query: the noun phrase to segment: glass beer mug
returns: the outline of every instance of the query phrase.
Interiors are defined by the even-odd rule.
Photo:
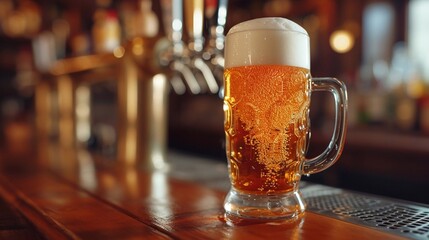
[[[305,203],[298,189],[301,176],[319,172],[326,169],[338,160],[343,148],[345,136],[347,101],[347,93],[345,85],[335,78],[312,78],[310,72],[310,47],[308,34],[302,27],[287,19],[281,18],[260,18],[241,23],[231,28],[226,37],[224,78],[225,84],[224,110],[225,114],[224,130],[225,130],[229,175],[232,186],[225,200],[224,205],[226,220],[232,222],[245,219],[268,221],[284,221],[297,219],[305,212]],[[310,124],[309,115],[310,97],[312,91],[328,91],[333,94],[335,105],[335,122],[332,139],[325,151],[315,158],[307,159],[305,155],[310,134]]]

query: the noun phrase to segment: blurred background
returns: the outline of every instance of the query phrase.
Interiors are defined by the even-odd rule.
[[[302,25],[311,37],[311,72],[314,77],[330,76],[339,78],[347,84],[349,92],[349,126],[346,146],[339,162],[327,171],[303,179],[309,181],[415,201],[429,203],[429,96],[429,61],[425,59],[429,54],[429,1],[422,0],[228,0],[224,34],[232,26],[240,22],[258,17],[279,16],[288,18]],[[161,40],[169,35],[164,14],[169,1],[105,0],[90,1],[78,0],[0,0],[0,161],[27,161],[33,152],[37,151],[39,138],[36,132],[36,86],[49,72],[54,63],[63,59],[70,59],[113,51],[137,35],[142,29]],[[187,87],[172,85],[168,95],[168,148],[196,155],[202,155],[226,163],[223,130],[222,97],[208,91],[197,94]],[[117,100],[116,86],[109,81],[92,85],[90,89],[91,119],[91,131],[85,140],[87,148],[108,158],[115,155],[117,138]],[[311,110],[312,136],[308,156],[314,156],[324,149],[330,137],[333,119],[332,100],[329,95],[313,93]],[[216,5],[218,0],[205,0],[203,34],[209,40],[211,6]],[[183,41],[190,41],[192,34],[183,34]],[[206,40],[205,45],[212,44]]]

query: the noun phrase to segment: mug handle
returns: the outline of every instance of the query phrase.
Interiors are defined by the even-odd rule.
[[[328,146],[321,154],[313,158],[304,160],[301,165],[300,172],[305,175],[317,173],[322,171],[328,168],[336,162],[341,155],[344,145],[346,133],[347,113],[347,108],[348,102],[346,85],[342,82],[335,78],[311,78],[312,92],[319,91],[327,91],[331,92],[334,98],[335,108],[335,123],[332,137]]]

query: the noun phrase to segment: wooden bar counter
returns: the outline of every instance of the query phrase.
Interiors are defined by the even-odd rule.
[[[211,161],[201,162],[197,164],[185,155],[169,153],[170,170],[166,172],[148,172],[132,168],[120,168],[108,162],[100,164],[88,155],[78,161],[78,165],[65,170],[50,170],[34,167],[3,167],[0,176],[0,199],[4,202],[3,205],[15,213],[20,221],[11,222],[12,226],[0,225],[0,238],[9,239],[247,239],[402,239],[403,237],[308,211],[300,221],[284,224],[239,224],[231,227],[223,219],[223,202],[228,186],[226,171],[226,164]],[[23,233],[11,233],[5,229],[23,225],[25,221],[28,230]],[[2,210],[0,217],[5,214]]]

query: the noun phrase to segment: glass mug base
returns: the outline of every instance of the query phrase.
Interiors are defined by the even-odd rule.
[[[303,215],[306,207],[305,203],[299,191],[297,190],[287,193],[267,195],[252,195],[238,192],[233,187],[227,195],[224,203],[225,215],[226,221],[232,224],[242,223],[243,221],[256,222],[288,222],[297,220]]]

